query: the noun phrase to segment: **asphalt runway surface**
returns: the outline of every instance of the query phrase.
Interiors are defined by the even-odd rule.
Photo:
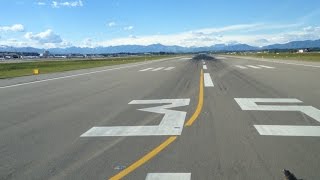
[[[211,179],[284,179],[283,169],[288,169],[299,179],[320,180],[320,64],[309,64],[305,62],[290,62],[278,63],[249,58],[241,58],[225,56],[215,56],[214,60],[193,60],[189,57],[180,57],[172,59],[50,74],[0,80],[0,179],[22,179],[26,180],[43,179],[135,179],[139,180],[172,179]]]

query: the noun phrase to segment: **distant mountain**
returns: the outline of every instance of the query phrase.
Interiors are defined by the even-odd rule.
[[[217,51],[247,51],[256,50],[279,49],[288,49],[311,48],[320,47],[320,39],[318,40],[294,41],[288,43],[282,44],[275,44],[262,47],[256,47],[245,44],[218,44],[210,46],[204,47],[191,47],[171,46],[167,46],[160,44],[154,44],[145,46],[141,45],[124,45],[104,47],[97,47],[93,48],[83,47],[74,47],[76,46],[65,48],[54,48],[48,49],[50,53],[57,54],[69,54],[73,53],[88,54],[116,53],[122,53],[120,52],[129,53],[133,53],[156,52],[172,52],[176,53],[191,52]],[[45,49],[42,49],[30,47],[18,47],[6,46],[0,45],[0,52],[6,51],[11,52],[34,52],[41,53],[45,51]]]
[[[320,47],[320,39],[318,40],[313,40],[297,41],[293,41],[288,43],[282,44],[275,44],[262,47],[264,49],[292,49],[309,48],[315,48]]]
[[[31,47],[14,47],[10,46],[0,45],[0,52],[5,52],[3,51],[10,52],[36,52],[41,53],[45,50],[44,49],[40,49]]]

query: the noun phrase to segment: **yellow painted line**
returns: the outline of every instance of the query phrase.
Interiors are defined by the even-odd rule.
[[[120,172],[109,179],[110,180],[117,180],[121,179],[139,167],[144,164],[155,156],[163,150],[174,141],[176,140],[177,136],[171,136],[158,146],[138,160],[125,169]]]
[[[198,103],[197,107],[194,113],[186,123],[185,126],[191,126],[197,118],[201,112],[203,106],[204,90],[203,83],[204,85],[204,80],[203,75],[204,77],[203,70],[201,70],[200,79],[200,85],[199,90]]]
[[[151,159],[158,154],[168,146],[174,141],[176,140],[177,136],[171,136],[163,142],[158,146],[138,160],[125,169],[108,179],[111,180],[118,180],[123,178],[147,162]],[[201,70],[200,77],[200,84],[198,102],[197,109],[185,125],[186,126],[191,126],[195,120],[196,120],[200,113],[202,109],[203,105],[204,84],[204,80],[203,75],[204,77],[203,70]]]

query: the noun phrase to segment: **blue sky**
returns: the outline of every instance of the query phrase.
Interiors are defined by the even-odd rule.
[[[46,48],[75,46],[88,47],[135,44],[145,45],[159,43],[167,45],[194,46],[209,46],[215,44],[247,43],[251,45],[260,46],[275,43],[283,43],[295,40],[320,39],[320,0],[309,0],[303,1],[299,0],[218,0],[163,0],[159,1],[147,0],[54,0],[0,0],[0,45],[42,47]]]

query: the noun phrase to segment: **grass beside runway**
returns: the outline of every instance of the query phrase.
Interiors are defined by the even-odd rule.
[[[0,64],[0,79],[16,77],[23,76],[32,75],[32,69],[39,69],[41,75],[42,74],[49,73],[66,71],[82,69],[100,67],[105,66],[109,66],[123,64],[138,62],[162,59],[167,58],[174,57],[174,55],[161,55],[159,56],[150,56],[146,57],[142,56],[138,57],[114,58],[103,59],[95,60],[76,60],[54,61],[45,61],[33,62],[11,63],[4,63]]]
[[[313,53],[239,53],[235,54],[235,56],[252,57],[259,58],[268,59],[291,60],[296,60],[307,61],[320,62],[320,53],[316,52],[311,52]],[[231,54],[226,54],[229,55]]]

